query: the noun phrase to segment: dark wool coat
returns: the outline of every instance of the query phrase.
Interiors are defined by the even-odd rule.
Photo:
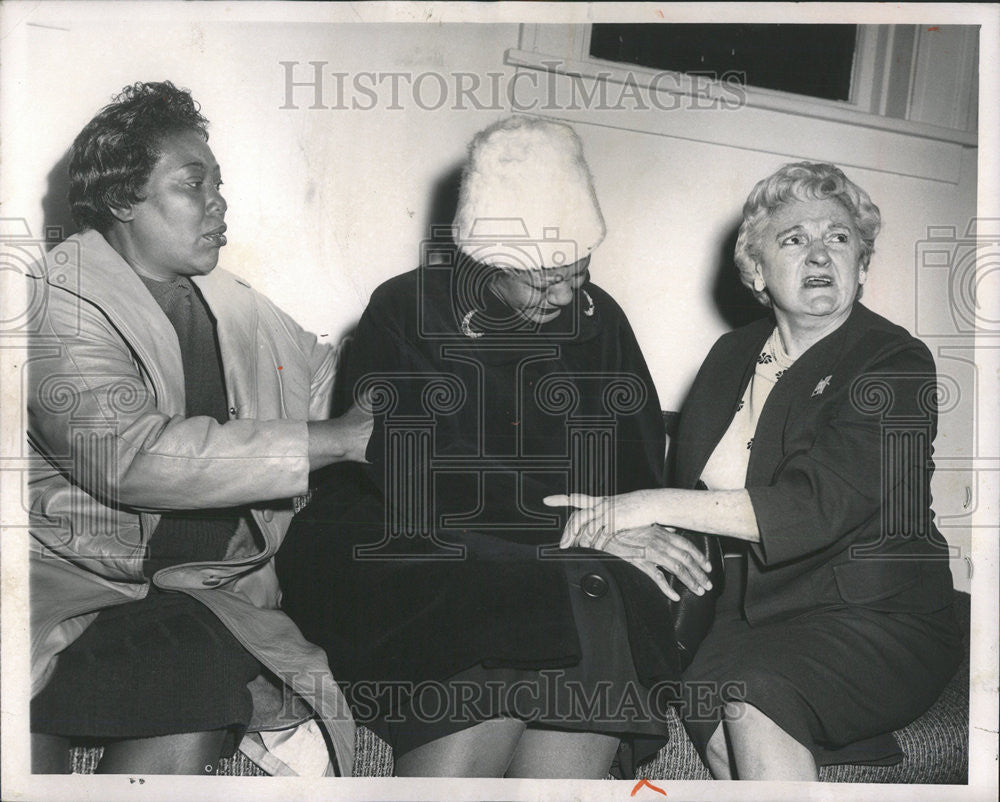
[[[481,276],[444,267],[425,267],[391,279],[376,290],[358,326],[339,373],[334,415],[345,410],[360,385],[375,389],[376,427],[368,453],[371,466],[338,465],[318,474],[315,500],[297,517],[278,562],[286,609],[309,639],[325,647],[340,681],[442,679],[476,664],[536,668],[574,665],[581,655],[557,545],[567,513],[542,505],[543,496],[565,492],[608,493],[662,486],[665,442],[659,401],[638,345],[622,310],[604,291],[587,282],[557,319],[540,327],[523,321],[485,287]],[[603,555],[625,596],[633,655],[641,677],[651,680],[680,672],[670,644],[671,613],[665,597],[648,577],[618,559]]]
[[[775,385],[760,416],[753,442],[746,481],[762,539],[749,548],[745,611],[750,624],[763,624],[827,606],[854,605],[887,612],[929,612],[950,606],[953,593],[945,542],[934,525],[930,509],[931,445],[936,429],[935,366],[927,347],[901,328],[857,303],[846,323],[799,357]],[[677,484],[682,487],[693,487],[731,420],[754,371],[756,358],[775,323],[768,318],[722,336],[712,349],[699,372],[682,412],[676,448]]]

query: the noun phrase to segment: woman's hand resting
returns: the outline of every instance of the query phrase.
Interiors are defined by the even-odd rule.
[[[661,523],[658,507],[658,491],[654,489],[636,491],[613,496],[597,497],[583,494],[557,495],[547,497],[542,501],[549,506],[568,506],[578,508],[568,519],[560,544],[564,548],[575,546],[604,550],[604,545],[616,532],[650,526]]]
[[[562,549],[576,546],[601,550],[625,560],[646,573],[672,601],[679,601],[679,595],[669,584],[660,568],[675,576],[694,593],[701,595],[713,587],[708,575],[712,565],[687,538],[670,528],[653,523],[655,519],[655,490],[634,492],[611,497],[593,497],[580,494],[545,497],[544,502],[550,506],[567,505],[581,507],[569,519],[560,543]]]
[[[680,596],[670,585],[661,569],[675,576],[695,594],[702,595],[713,588],[708,576],[711,566],[695,546],[682,535],[666,527],[654,525],[635,529],[617,531],[614,536],[607,540],[602,550],[623,559],[646,573],[660,588],[667,597],[674,601],[679,601]]]
[[[362,404],[355,404],[340,417],[328,420],[312,421],[308,422],[310,469],[314,470],[329,464],[342,461],[366,462],[366,451],[373,429],[374,419],[369,407]]]

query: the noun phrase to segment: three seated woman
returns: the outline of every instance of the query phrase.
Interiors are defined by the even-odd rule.
[[[878,207],[834,166],[790,164],[756,186],[746,204],[736,256],[742,279],[774,316],[721,338],[707,358],[681,414],[672,489],[665,487],[663,423],[653,381],[623,311],[590,277],[615,270],[594,254],[606,230],[579,139],[565,124],[522,118],[507,119],[476,135],[463,173],[453,246],[376,290],[333,375],[333,352],[215,263],[226,236],[219,173],[194,101],[167,83],[132,87],[83,131],[74,147],[72,201],[85,231],[51,254],[42,278],[52,289],[45,325],[61,349],[33,372],[29,437],[48,467],[33,479],[33,769],[65,770],[66,738],[99,738],[109,743],[101,771],[200,772],[252,730],[296,725],[317,713],[342,774],[350,774],[352,717],[335,705],[342,688],[353,715],[393,744],[397,775],[602,778],[617,758],[624,774],[665,743],[667,708],[691,681],[729,689],[684,722],[715,777],[814,779],[824,761],[885,758],[895,746],[890,733],[927,709],[959,660],[946,552],[929,510],[930,441],[883,472],[882,408],[864,393],[865,381],[885,387],[895,411],[921,416],[933,436],[933,360],[919,341],[858,303],[879,225]],[[83,297],[60,290],[58,253],[80,253]],[[143,156],[121,179],[102,171],[109,140]],[[299,706],[277,717],[272,698],[284,686]],[[50,377],[67,375],[74,403],[66,405]],[[911,529],[886,537],[886,513]],[[292,519],[306,488],[312,470],[312,501]],[[85,326],[70,329],[79,307]]]

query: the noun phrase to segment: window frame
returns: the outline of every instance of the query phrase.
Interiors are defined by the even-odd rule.
[[[978,147],[977,121],[974,108],[958,108],[957,116],[964,117],[965,128],[944,127],[897,116],[921,108],[921,91],[932,92],[931,88],[923,86],[918,74],[920,26],[858,25],[858,36],[851,82],[850,101],[829,100],[751,86],[740,87],[747,107],[869,128],[969,147]],[[720,81],[618,62],[607,61],[590,56],[591,24],[521,24],[519,47],[506,50],[505,63],[516,68],[546,71],[621,84],[632,82],[651,92],[664,92],[702,98],[724,98],[727,92]],[[664,74],[671,75],[669,89],[653,79]],[[965,58],[974,59],[974,51]]]

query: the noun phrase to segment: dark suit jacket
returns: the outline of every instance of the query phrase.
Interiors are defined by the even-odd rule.
[[[945,543],[933,523],[929,485],[933,470],[931,444],[936,428],[935,367],[927,347],[899,327],[857,303],[847,322],[797,359],[772,390],[757,424],[746,482],[762,538],[749,547],[744,613],[751,624],[783,619],[817,608],[852,605],[887,611],[933,611],[951,604],[952,588]],[[724,335],[712,349],[699,372],[681,414],[675,452],[677,486],[693,487],[729,424],[753,374],[756,359],[774,324],[770,317]]]

